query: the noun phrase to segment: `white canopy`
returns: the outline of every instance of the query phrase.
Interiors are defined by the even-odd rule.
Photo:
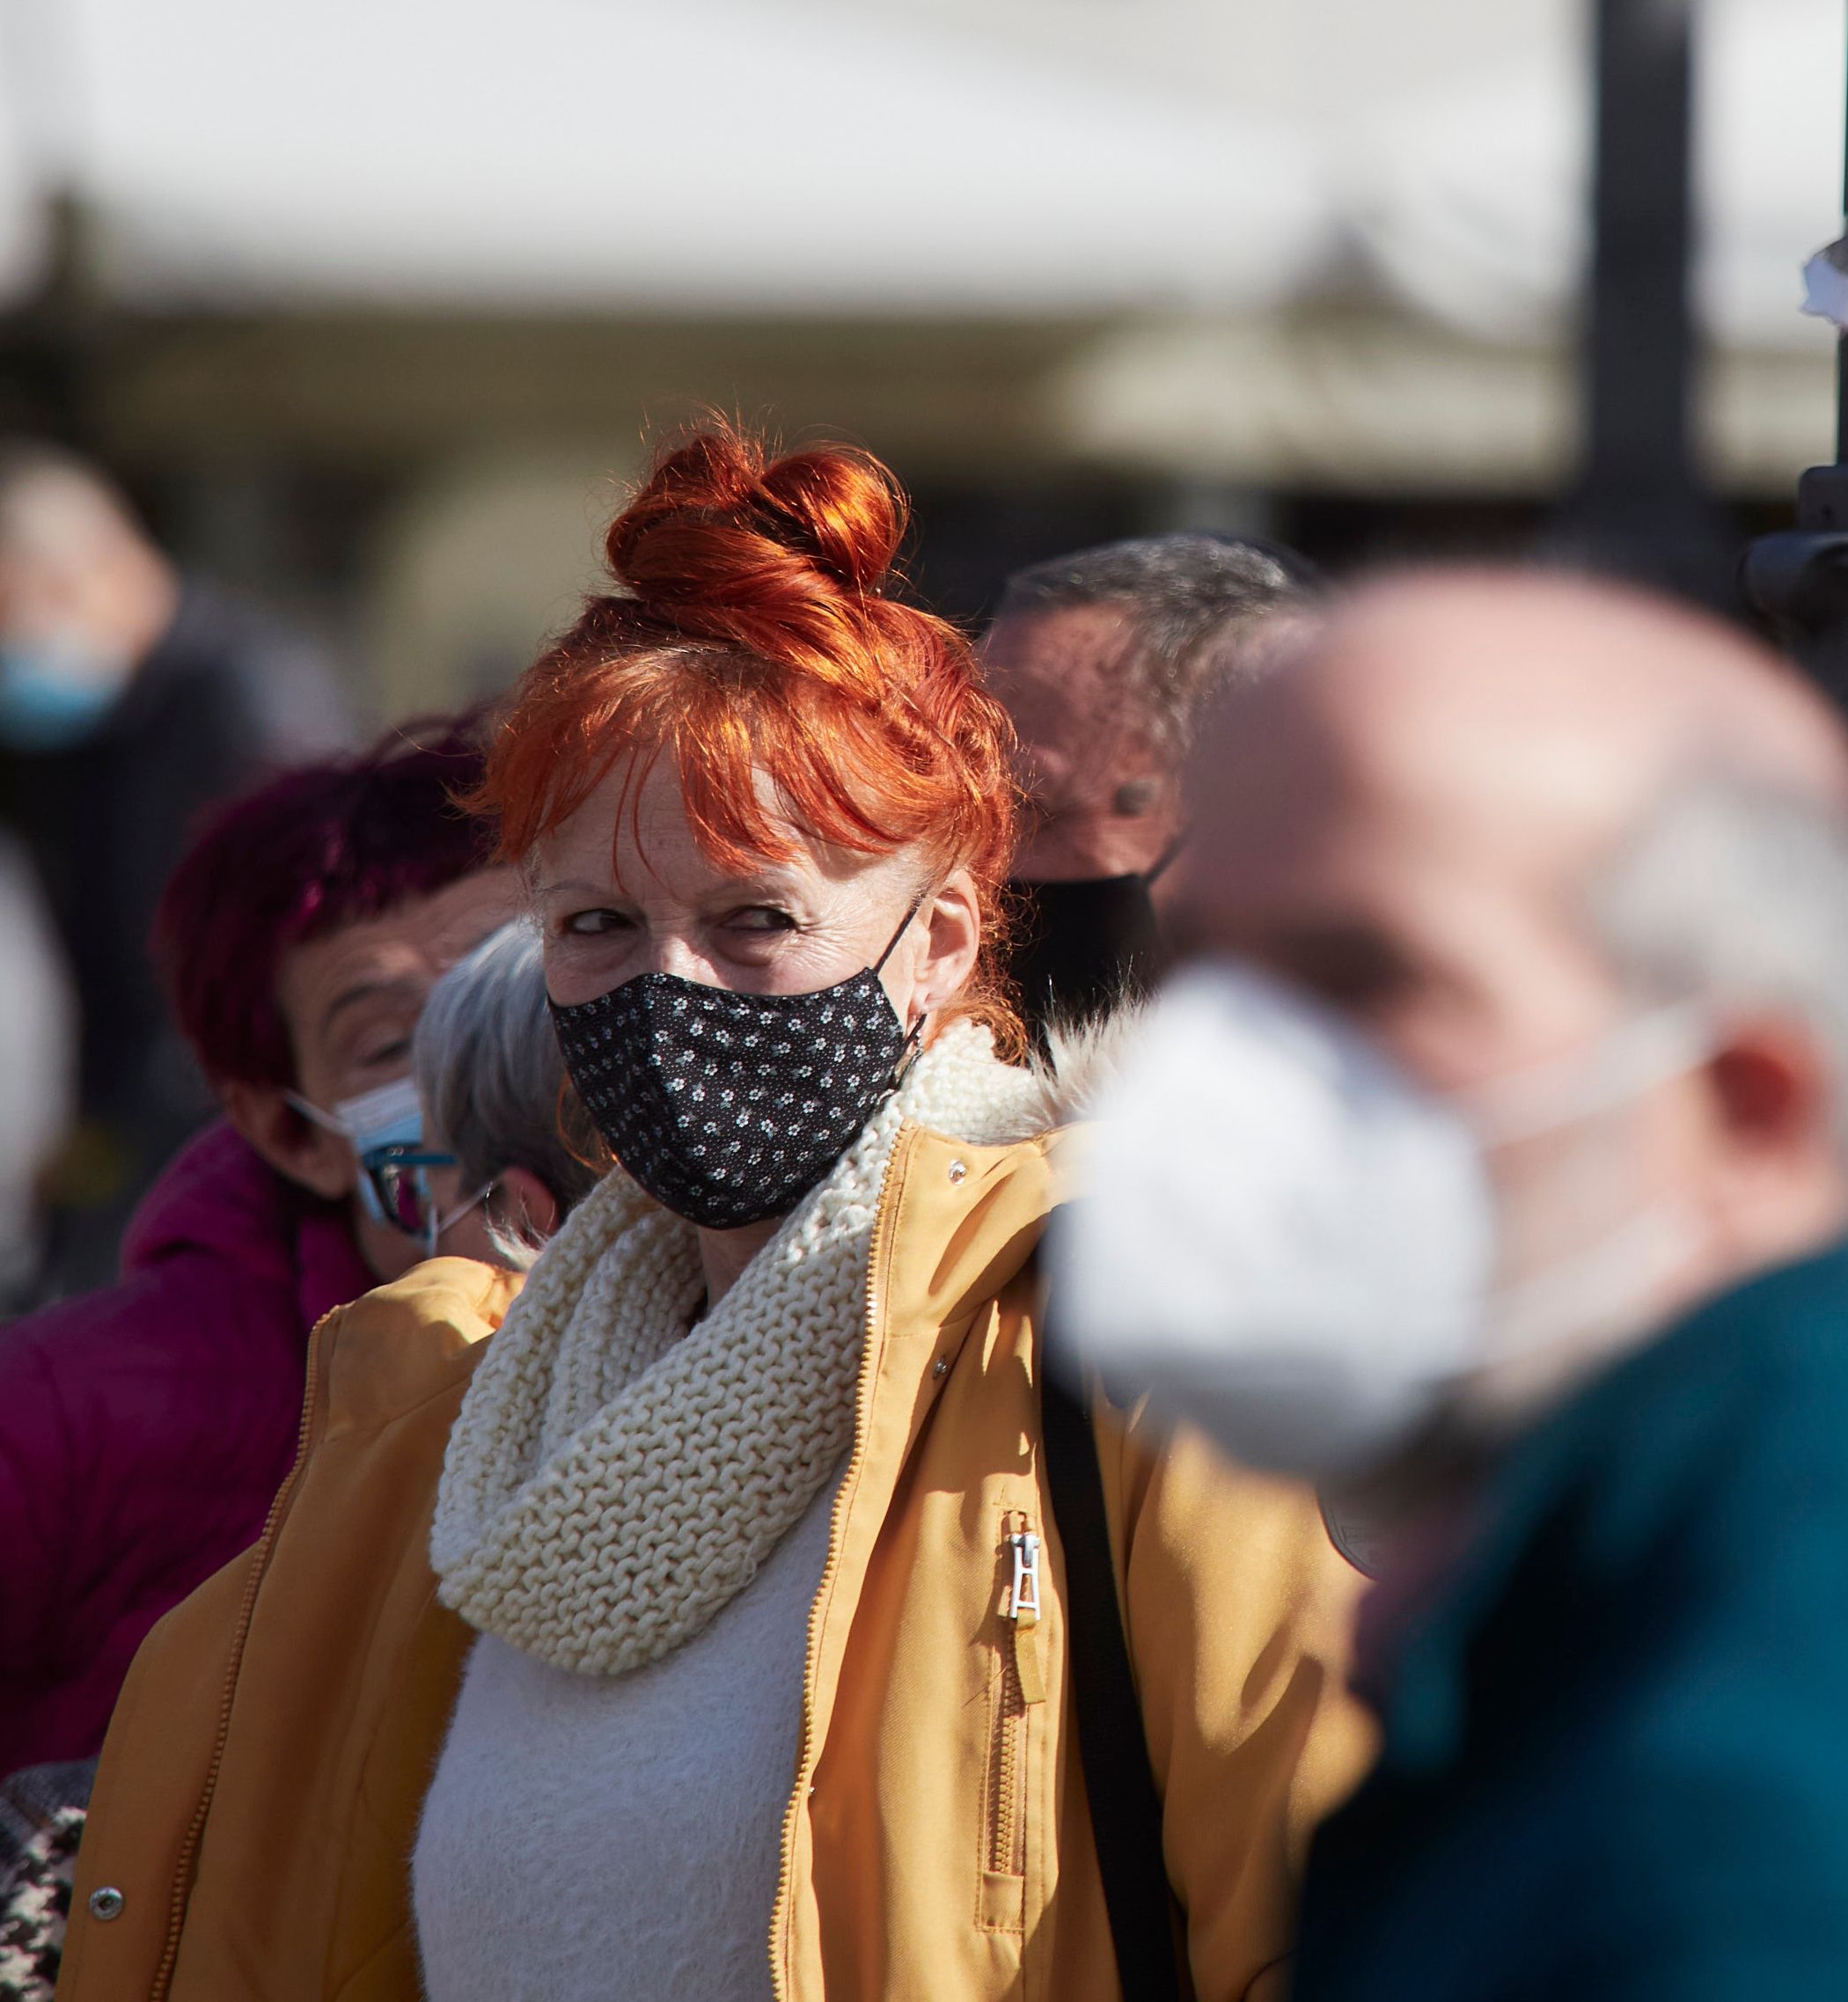
[[[1287,117],[1309,131],[1346,246],[1333,275],[1367,280],[1462,328],[1514,341],[1556,328],[1570,304],[1583,262],[1588,174],[1592,0],[1138,0],[1134,13],[1055,0],[918,0],[966,30],[979,22],[1012,49],[1033,43],[1179,102],[1213,102],[1226,117]],[[1793,275],[1807,254],[1836,231],[1842,169],[1844,27],[1841,0],[1691,0],[1698,69],[1697,120],[1705,253],[1703,293],[1715,326],[1729,339],[1786,341],[1800,292]]]
[[[1587,253],[1591,0],[0,0],[0,303],[28,296],[43,274],[49,194],[77,197],[91,280],[126,306],[265,312],[408,306],[468,313],[926,318],[1078,321],[1070,353],[1033,393],[1047,440],[1081,458],[1256,480],[1522,487],[1555,481],[1570,465],[1574,408],[1566,341]],[[1842,0],[1698,0],[1700,304],[1720,351],[1702,397],[1703,439],[1725,479],[1771,492],[1829,444],[1832,332],[1798,315],[1803,260],[1837,231],[1844,50]]]
[[[1406,303],[1465,332],[1490,340],[1527,341],[1558,332],[1572,305],[1588,251],[1590,92],[1564,56],[1583,61],[1582,51],[1537,48],[1533,62],[1441,89],[1390,93],[1349,141],[1345,208],[1371,270]],[[1839,229],[1843,149],[1844,10],[1837,0],[1705,0],[1697,11],[1698,297],[1709,328],[1728,348],[1826,348],[1829,334],[1799,317],[1801,262]]]
[[[796,0],[320,0],[307,7],[226,0],[0,0],[24,5],[0,93],[0,271],[11,250],[13,290],[30,282],[31,231],[18,220],[33,185],[71,188],[98,224],[101,277],[110,294],[137,304],[282,305],[360,302],[726,312],[1051,314],[1252,303],[1290,290],[1324,250],[1331,222],[1306,136],[1267,117],[1233,119],[934,21],[872,10],[818,15]],[[36,108],[28,181],[4,141]]]
[[[1527,340],[1567,312],[1583,265],[1589,91],[1581,0],[1140,0],[1134,12],[1060,0],[320,0],[312,8],[205,0],[0,0],[0,295],[29,290],[43,252],[42,195],[69,188],[97,221],[102,282],[124,302],[248,306],[376,302],[662,310],[1036,315],[1250,305],[1359,279],[1466,332]],[[1837,224],[1844,40],[1840,0],[1699,0],[1703,297],[1715,331],[1732,344],[1802,344],[1794,270]]]

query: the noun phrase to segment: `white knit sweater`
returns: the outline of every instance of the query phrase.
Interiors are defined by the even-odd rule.
[[[675,1654],[622,1676],[575,1675],[485,1634],[472,1652],[453,1721],[426,1802],[413,1863],[414,1905],[428,2002],[766,2002],[771,1991],[766,1942],[778,1874],[782,1819],[797,1750],[806,1617],[823,1568],[835,1481],[829,1482],[748,1586]]]

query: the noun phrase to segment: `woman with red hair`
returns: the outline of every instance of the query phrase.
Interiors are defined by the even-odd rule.
[[[71,1995],[511,1998],[1116,1995],[1112,1932],[1073,1723],[1066,1547],[1046,1491],[1032,1251],[1056,1191],[1057,1122],[1047,1078],[1013,1063],[1022,1036],[992,958],[1015,825],[1005,722],[960,634],[889,592],[904,503],[882,466],[839,447],[771,457],[750,436],[714,427],[669,450],[607,538],[612,584],[526,674],[502,722],[480,795],[531,883],[565,1067],[616,1164],[544,1252],[492,1342],[475,1346],[506,1297],[460,1261],[441,1261],[335,1319],[320,1336],[300,1458],[261,1544],[180,1612],[138,1661],[98,1785],[65,1978]],[[1292,1843],[1354,1749],[1328,1669],[1352,1595],[1311,1498],[1228,1472],[1189,1444],[1162,1451],[1100,1410],[1094,1447],[1161,1818],[1144,1862],[1177,1896],[1197,1991],[1243,1997],[1287,1951]]]

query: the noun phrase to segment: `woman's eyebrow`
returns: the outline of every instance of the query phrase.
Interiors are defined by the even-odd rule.
[[[783,898],[796,893],[803,887],[803,879],[794,876],[768,874],[732,879],[713,886],[702,898],[720,900],[766,896]]]
[[[542,897],[567,892],[576,895],[606,897],[612,894],[612,885],[598,884],[583,878],[563,878],[537,882],[534,885],[534,894]]]
[[[407,1000],[414,1003],[422,1000],[422,989],[415,980],[401,979],[365,979],[344,989],[323,1010],[320,1021],[321,1034],[327,1034],[342,1014],[351,1008],[383,997]]]

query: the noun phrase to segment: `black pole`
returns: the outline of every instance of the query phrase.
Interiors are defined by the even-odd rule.
[[[1693,225],[1690,186],[1691,32],[1689,0],[1596,0],[1593,280],[1583,348],[1588,430],[1585,484],[1580,510],[1588,527],[1622,554],[1655,554],[1663,537],[1683,533],[1698,502],[1691,436],[1696,343],[1688,294]]]
[[[1835,464],[1810,468],[1800,478],[1794,529],[1757,539],[1746,548],[1740,568],[1741,590],[1749,604],[1771,623],[1791,652],[1806,665],[1837,702],[1848,707],[1848,329],[1837,338],[1837,403]],[[1844,98],[1844,140],[1842,195],[1844,218],[1848,218],[1848,98]]]
[[[1596,0],[1592,268],[1580,349],[1586,453],[1581,481],[1549,542],[1573,561],[1715,603],[1726,598],[1729,551],[1701,485],[1695,456],[1693,420],[1699,341],[1691,306],[1690,275],[1695,237],[1692,189],[1692,0]]]

